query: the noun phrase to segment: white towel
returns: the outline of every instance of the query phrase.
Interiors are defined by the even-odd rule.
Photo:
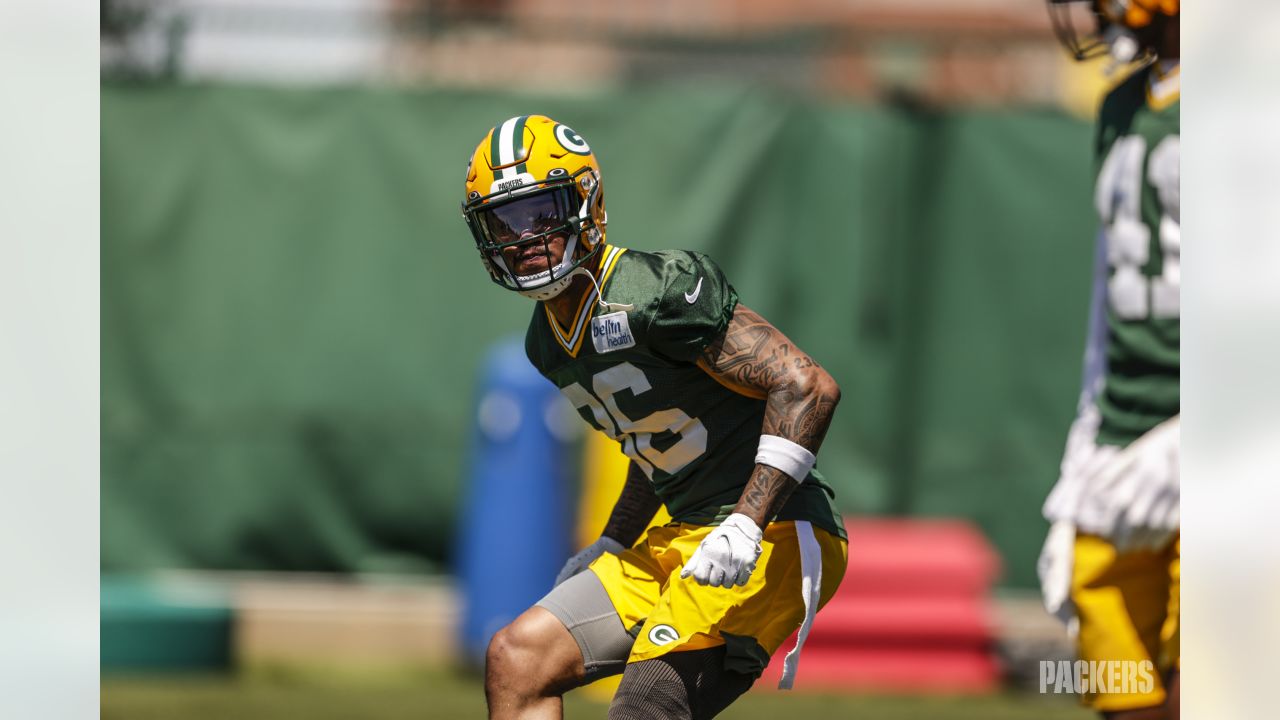
[[[811,524],[807,521],[795,521],[795,525],[801,558],[802,591],[805,608],[805,616],[798,633],[796,645],[785,657],[782,676],[778,684],[779,689],[791,689],[797,672],[799,656],[803,646],[811,630],[820,600],[822,565],[821,550],[814,535]]]

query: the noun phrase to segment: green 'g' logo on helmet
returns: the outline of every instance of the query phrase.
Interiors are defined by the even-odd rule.
[[[561,146],[570,152],[580,155],[589,155],[591,151],[588,145],[583,138],[568,126],[561,124],[557,124],[554,129],[554,136]]]

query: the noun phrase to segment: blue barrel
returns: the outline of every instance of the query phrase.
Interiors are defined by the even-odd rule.
[[[469,480],[458,542],[457,570],[463,593],[462,646],[468,660],[480,665],[491,636],[550,591],[555,577],[570,553],[573,526],[569,477],[572,443],[584,424],[557,389],[532,366],[524,353],[523,338],[501,341],[488,353],[480,378],[473,423]]]

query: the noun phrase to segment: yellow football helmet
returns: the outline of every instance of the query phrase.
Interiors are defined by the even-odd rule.
[[[1167,19],[1180,16],[1180,0],[1048,0],[1048,5],[1055,32],[1061,42],[1078,61],[1110,53],[1118,62],[1127,62],[1154,54],[1154,47],[1157,40],[1154,30]],[[1089,3],[1089,12],[1096,18],[1095,31],[1082,34],[1077,32],[1072,19],[1072,6],[1084,2]]]
[[[598,162],[584,139],[569,127],[542,115],[523,115],[508,119],[490,130],[477,147],[468,163],[462,212],[491,279],[502,286],[541,301],[554,297],[568,287],[573,275],[604,245],[607,220]],[[540,243],[548,270],[525,276],[516,276],[503,259],[503,249]],[[565,248],[560,258],[552,257],[551,239],[565,235]]]

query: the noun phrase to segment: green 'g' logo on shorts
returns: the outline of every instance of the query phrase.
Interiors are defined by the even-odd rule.
[[[648,640],[653,644],[659,646],[666,645],[679,639],[679,634],[672,626],[664,624],[659,624],[650,629],[647,635]]]

